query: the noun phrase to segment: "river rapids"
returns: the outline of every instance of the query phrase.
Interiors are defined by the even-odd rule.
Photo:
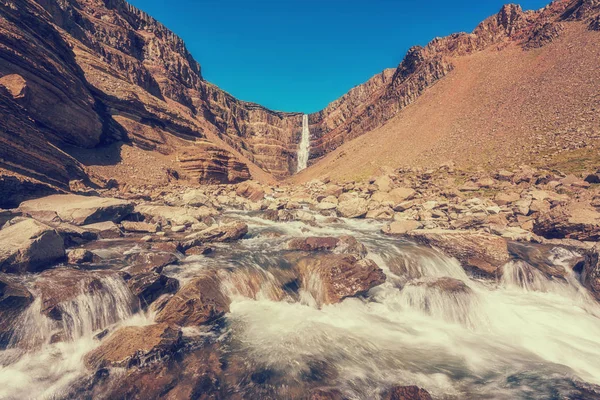
[[[184,257],[179,264],[166,267],[163,273],[184,283],[208,268],[222,269],[223,291],[233,300],[228,315],[212,329],[184,329],[184,335],[189,342],[201,337],[204,343],[218,343],[225,355],[243,364],[243,376],[233,390],[242,398],[296,398],[296,394],[314,387],[337,388],[350,399],[373,399],[394,385],[418,385],[440,399],[542,399],[583,398],[586,388],[600,385],[600,307],[580,285],[575,272],[570,272],[566,280],[551,280],[521,260],[505,264],[502,278],[495,280],[475,279],[467,274],[458,262],[432,249],[380,234],[381,223],[365,220],[326,221],[318,214],[315,226],[299,222],[270,222],[255,212],[232,212],[227,215],[250,225],[248,237],[232,244],[216,244],[213,255]],[[40,299],[36,299],[20,320],[18,329],[7,348],[0,351],[0,399],[53,399],[83,397],[76,386],[91,373],[84,367],[83,356],[106,340],[97,333],[119,326],[153,324],[154,311],[142,311],[122,281],[106,276],[101,293],[80,296],[62,305],[63,321],[54,321],[41,314]],[[301,286],[295,291],[282,290],[282,279],[289,262],[282,245],[292,237],[352,235],[368,248],[368,256],[382,268],[388,280],[360,298],[348,298],[337,304],[319,306],[313,292]],[[143,251],[135,241],[107,240],[94,251],[104,259],[103,269],[120,269],[118,261],[125,254]],[[458,289],[444,290],[430,283],[439,278],[451,278],[462,283]],[[555,249],[552,262],[559,264],[574,255],[564,249]]]

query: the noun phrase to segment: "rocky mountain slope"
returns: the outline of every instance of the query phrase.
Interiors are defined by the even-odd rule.
[[[0,5],[0,102],[2,142],[0,166],[4,172],[0,192],[19,201],[18,189],[69,190],[69,182],[80,179],[85,185],[103,188],[111,177],[122,183],[161,184],[178,179],[197,182],[237,182],[251,177],[264,180],[287,178],[296,171],[297,150],[301,134],[302,114],[277,112],[237,99],[204,80],[200,68],[181,39],[151,17],[122,0],[4,0]],[[310,164],[319,164],[299,179],[337,170],[350,170],[355,176],[363,160],[378,160],[381,165],[415,162],[428,152],[436,155],[430,159],[459,159],[469,145],[505,144],[511,138],[527,137],[526,144],[535,144],[538,136],[551,143],[565,137],[580,139],[577,132],[593,133],[599,122],[593,117],[598,101],[597,57],[600,6],[596,0],[558,0],[538,12],[523,12],[519,6],[507,5],[497,14],[484,21],[470,34],[463,33],[433,40],[428,46],[411,48],[398,68],[385,70],[309,118],[311,134]],[[514,112],[532,106],[532,102],[543,106],[531,108],[534,117],[550,125],[528,124],[531,114]],[[357,150],[357,164],[340,161],[348,149]],[[554,119],[566,101],[570,110]],[[475,133],[488,135],[480,140],[472,140]],[[483,120],[494,121],[494,126],[476,123]],[[431,104],[422,99],[437,95]],[[334,151],[346,143],[353,147]],[[399,151],[398,146],[409,149],[409,154]],[[497,134],[500,125],[507,125]]]

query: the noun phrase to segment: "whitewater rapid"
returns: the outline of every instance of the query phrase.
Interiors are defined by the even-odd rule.
[[[308,115],[304,114],[303,119],[301,139],[299,146],[298,153],[298,160],[297,173],[307,168],[308,161],[310,152],[310,132],[309,128]]]
[[[180,280],[182,285],[208,268],[219,268],[224,290],[233,300],[219,341],[227,344],[228,351],[244,359],[250,373],[267,371],[288,386],[318,382],[319,386],[339,388],[350,399],[374,399],[387,387],[398,385],[417,385],[426,389],[436,398],[511,399],[536,399],[563,398],[582,385],[600,383],[600,307],[581,286],[573,272],[564,280],[551,280],[522,261],[505,265],[502,280],[490,281],[471,279],[457,262],[434,250],[380,234],[381,224],[364,220],[347,220],[334,224],[317,214],[314,226],[298,222],[273,222],[262,219],[257,213],[238,212],[228,214],[249,224],[249,238],[230,244],[216,244],[214,257],[191,256],[165,269],[165,273]],[[65,330],[68,342],[50,343],[24,351],[14,347],[0,352],[0,398],[62,398],[76,380],[89,373],[83,366],[82,357],[101,342],[92,338],[106,325],[144,325],[152,323],[154,316],[131,307],[129,297],[117,283],[111,282],[113,295],[77,299],[63,308],[76,320],[77,309],[90,309],[80,316],[81,322],[67,326],[55,325],[51,329]],[[280,273],[289,265],[285,244],[290,237],[353,235],[368,248],[368,255],[385,271],[387,282],[371,290],[366,298],[349,298],[338,304],[319,307],[309,291],[301,289],[298,297],[291,296],[281,289]],[[449,292],[426,286],[439,278],[450,278],[464,283],[465,291]],[[30,332],[45,328],[42,320],[23,327],[23,338]],[[238,387],[240,395],[250,398],[256,393],[251,385]],[[574,255],[558,251],[557,263]],[[36,314],[34,302],[28,318]],[[128,251],[137,251],[134,243]]]

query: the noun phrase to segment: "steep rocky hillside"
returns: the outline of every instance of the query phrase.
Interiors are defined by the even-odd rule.
[[[589,85],[583,91],[598,92],[598,80],[593,80],[591,74],[586,82],[573,80],[572,74],[565,73],[575,63],[581,63],[592,69],[598,65],[593,62],[599,42],[597,32],[600,9],[600,3],[596,0],[557,0],[542,10],[525,12],[518,5],[506,5],[495,15],[485,20],[471,34],[461,33],[442,38],[437,38],[424,47],[412,47],[391,77],[387,71],[332,104],[323,111],[310,116],[312,138],[311,145],[311,158],[317,159],[356,137],[380,127],[417,99],[431,87],[466,62],[465,69],[472,69],[464,59],[470,56],[476,60],[479,53],[489,54],[490,69],[481,72],[492,74],[490,78],[511,79],[514,85],[520,85],[521,77],[525,81],[530,78],[526,70],[505,71],[513,75],[501,77],[494,76],[495,65],[503,66],[514,62],[523,65],[536,55],[549,53],[549,57],[568,56],[571,63],[559,66],[567,69],[559,70],[558,60],[552,75],[548,75],[544,65],[528,64],[541,69],[532,72],[550,79],[554,79],[559,91],[575,85]],[[518,92],[520,97],[513,97],[513,105],[529,102],[534,94],[551,99],[556,97],[552,85],[536,87],[531,85],[529,91]],[[588,46],[581,54],[561,54],[545,47],[558,40],[567,46]],[[431,126],[431,129],[446,129],[445,120],[429,118],[429,111],[419,114],[423,118],[419,123]],[[472,76],[464,76],[463,83],[485,92],[488,81]],[[370,140],[363,141],[352,149],[386,146],[390,143],[375,141],[372,135]],[[427,145],[435,144],[412,137],[404,147],[429,149]],[[475,120],[481,118],[492,119],[496,110],[487,108],[474,114]],[[440,99],[439,108],[451,107],[454,100],[454,93],[448,92],[446,98]],[[573,89],[570,93],[581,104],[590,99]],[[576,25],[589,32],[588,36],[572,34]],[[480,105],[478,96],[472,95],[472,103],[466,108],[475,109]],[[546,118],[552,116],[553,110],[536,108]],[[463,138],[459,135],[452,139],[468,143],[469,137]],[[513,116],[507,113],[505,123],[510,123]],[[395,150],[388,155],[403,155]],[[323,171],[329,168],[328,164],[321,167]],[[402,124],[403,118],[397,118],[398,124]],[[558,120],[561,129],[567,128]],[[500,97],[507,92],[493,94]],[[422,129],[413,125],[410,129]],[[499,89],[511,89],[505,86]]]

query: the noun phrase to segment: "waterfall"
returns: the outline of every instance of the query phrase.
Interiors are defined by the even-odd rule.
[[[298,152],[298,162],[297,173],[307,168],[308,161],[309,157],[310,147],[310,135],[308,119],[308,115],[304,113],[303,117],[302,134]]]

